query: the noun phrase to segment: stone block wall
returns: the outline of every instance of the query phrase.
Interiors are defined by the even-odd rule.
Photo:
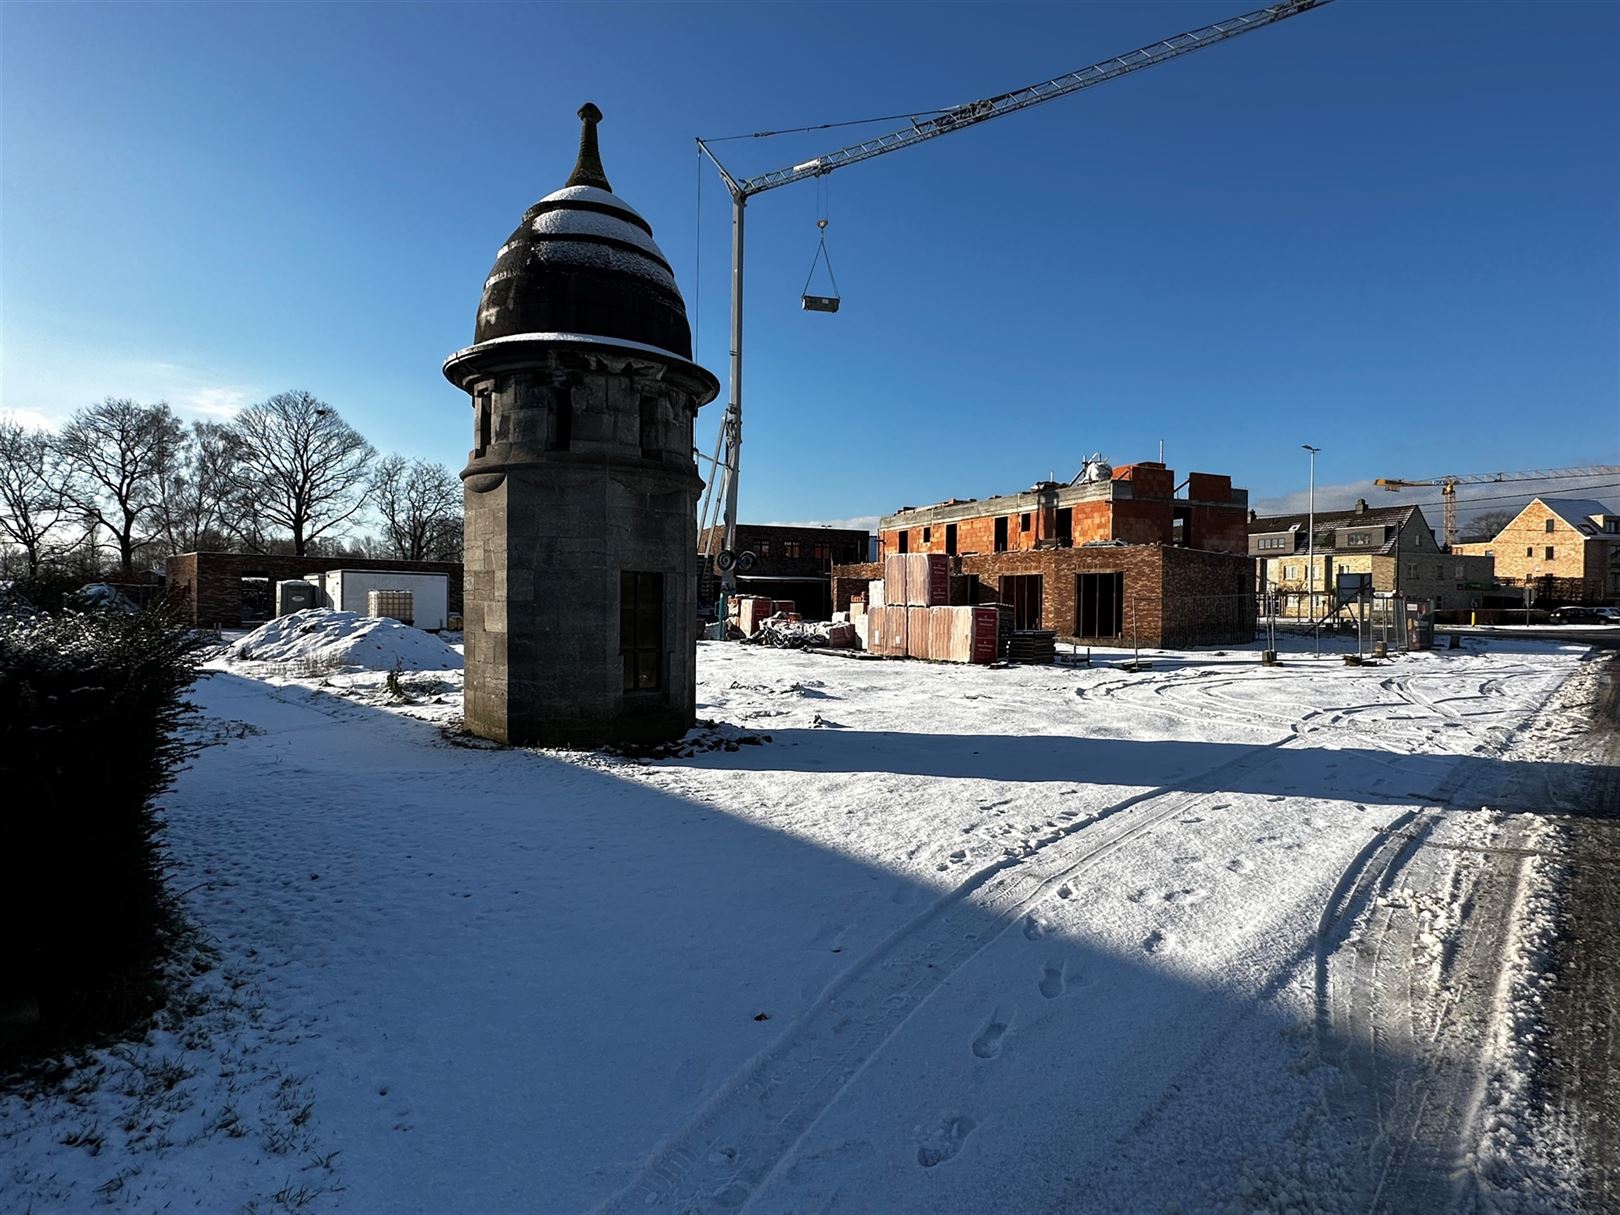
[[[466,720],[470,730],[505,743],[570,747],[663,740],[684,734],[695,718],[695,676],[697,563],[696,502],[701,483],[692,459],[692,426],[703,385],[690,366],[603,350],[541,345],[519,351],[492,349],[467,377],[477,427],[487,409],[492,434],[463,471],[467,569]],[[626,689],[621,629],[621,574],[659,575],[662,589],[656,687]]]

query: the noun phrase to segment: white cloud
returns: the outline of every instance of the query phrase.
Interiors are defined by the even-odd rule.
[[[1595,498],[1601,501],[1620,497],[1620,476],[1611,475],[1594,477],[1541,479],[1509,482],[1485,482],[1457,487],[1458,516],[1464,520],[1482,511],[1519,510],[1534,497]],[[1340,485],[1315,487],[1315,506],[1318,511],[1351,509],[1357,498],[1365,498],[1371,507],[1421,506],[1426,517],[1438,530],[1443,514],[1441,489],[1436,485],[1391,492],[1369,480]],[[1251,505],[1262,516],[1302,514],[1308,510],[1309,488],[1270,498],[1254,500]]]
[[[1316,510],[1326,511],[1350,509],[1358,498],[1365,498],[1371,506],[1391,506],[1400,504],[1398,496],[1376,486],[1371,480],[1336,485],[1319,485],[1315,487],[1314,502]],[[1308,487],[1288,494],[1252,501],[1251,506],[1262,516],[1286,515],[1306,512],[1310,504],[1311,495]],[[1408,494],[1412,501],[1420,500]]]
[[[176,409],[183,412],[190,412],[221,420],[230,420],[246,405],[247,395],[242,389],[225,387],[204,387],[191,392],[174,403]]]
[[[879,516],[872,515],[841,519],[820,519],[805,521],[772,521],[759,526],[802,527],[823,527],[875,531]]]
[[[25,428],[35,430],[56,430],[56,421],[39,410],[29,409],[8,409],[0,412],[0,416],[7,421],[19,424]]]

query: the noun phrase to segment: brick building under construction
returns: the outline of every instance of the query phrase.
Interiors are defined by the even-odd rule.
[[[1248,495],[1223,475],[1192,472],[1179,487],[1174,472],[1161,463],[1143,462],[1114,468],[1095,460],[1072,483],[1040,482],[1025,492],[976,500],[954,500],[923,508],[906,507],[879,520],[879,554],[928,552],[952,555],[961,602],[1010,604],[1015,629],[1047,629],[1084,644],[1168,647],[1240,643],[1252,640],[1255,616],[1253,563],[1248,555]],[[881,577],[880,567],[868,564],[834,568],[834,605],[843,609],[868,580]]]

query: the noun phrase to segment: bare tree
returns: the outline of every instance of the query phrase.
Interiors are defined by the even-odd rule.
[[[446,467],[420,459],[408,461],[401,455],[391,455],[378,465],[372,483],[375,505],[384,526],[384,538],[392,556],[414,561],[456,558],[460,555],[462,523],[462,489],[459,481]]]
[[[1518,515],[1519,510],[1503,509],[1495,509],[1482,512],[1461,526],[1461,530],[1465,535],[1483,540],[1491,540]]]
[[[230,425],[198,421],[172,454],[163,475],[160,514],[163,538],[169,554],[196,551],[222,542],[228,509],[236,492],[233,475],[238,455],[238,441]]]
[[[132,576],[135,553],[157,537],[162,490],[162,474],[183,437],[183,429],[165,402],[146,406],[126,398],[108,398],[99,404],[77,412],[64,429],[59,440],[64,465],[63,494],[83,515],[88,525],[106,527],[116,539],[123,576]]]
[[[9,414],[0,416],[0,536],[17,546],[23,554],[27,575],[35,577],[58,550],[52,539],[71,512],[64,496],[59,453],[54,437],[47,432],[26,427]]]
[[[374,448],[329,406],[306,391],[282,392],[241,412],[231,425],[239,446],[232,476],[236,512],[243,512],[233,525],[247,544],[263,546],[265,524],[290,532],[295,555],[306,555],[310,542],[346,522],[364,505]]]

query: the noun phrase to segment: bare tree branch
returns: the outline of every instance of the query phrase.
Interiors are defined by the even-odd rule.
[[[458,559],[461,551],[462,511],[462,489],[459,481],[446,467],[421,460],[408,461],[401,455],[391,455],[378,464],[371,486],[375,507],[383,523],[389,555],[412,561]]]
[[[241,412],[231,425],[238,445],[231,479],[234,491],[231,527],[251,546],[264,544],[265,524],[290,533],[296,555],[306,555],[310,542],[348,521],[364,504],[374,450],[366,440],[339,417],[335,410],[306,391],[291,391],[278,394]]]
[[[62,484],[63,495],[92,524],[105,527],[116,537],[123,576],[132,576],[135,552],[153,541],[159,533],[162,473],[184,436],[181,426],[166,404],[143,405],[126,398],[107,398],[102,403],[77,412],[58,440],[65,474]]]
[[[63,493],[63,480],[59,466],[60,456],[54,437],[46,432],[25,427],[10,415],[0,416],[0,534],[23,549],[29,576],[36,576],[62,547],[51,543],[51,538],[70,512]]]

